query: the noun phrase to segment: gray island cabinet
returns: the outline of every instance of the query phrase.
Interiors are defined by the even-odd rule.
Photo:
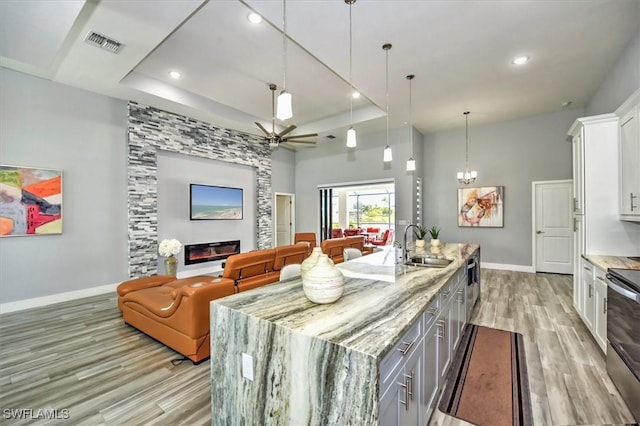
[[[325,305],[314,304],[305,297],[300,278],[272,284],[211,302],[211,341],[212,425],[424,425],[436,402],[468,316],[469,265],[479,265],[479,246],[474,244],[445,244],[439,253],[453,262],[445,268],[428,268],[395,264],[393,252],[383,251],[337,265],[345,276],[345,293],[336,303]],[[479,275],[477,271],[474,279],[479,287]]]

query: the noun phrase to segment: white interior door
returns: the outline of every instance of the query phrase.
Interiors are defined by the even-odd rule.
[[[293,228],[292,212],[293,208],[293,204],[292,195],[288,194],[276,194],[276,210],[275,214],[276,218],[276,246],[280,246],[292,244]]]
[[[535,216],[534,232],[535,250],[535,267],[537,272],[543,272],[567,274],[573,274],[573,208],[572,204],[573,190],[572,181],[534,182],[535,194],[534,206]]]

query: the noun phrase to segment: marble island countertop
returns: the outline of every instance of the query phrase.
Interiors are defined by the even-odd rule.
[[[445,268],[425,268],[395,263],[396,251],[392,248],[337,265],[345,276],[345,290],[340,300],[328,305],[315,304],[306,298],[300,278],[275,283],[213,301],[210,305],[211,331],[210,335],[211,355],[210,359],[212,424],[311,425],[340,424],[379,425],[380,379],[382,360],[407,331],[419,327],[423,313],[447,283],[451,281],[480,246],[472,244],[445,244],[439,254],[453,261]]]
[[[439,256],[453,261],[446,268],[429,268],[396,264],[393,248],[336,265],[345,276],[345,290],[343,296],[335,303],[324,305],[313,303],[306,298],[300,278],[274,284],[213,301],[211,318],[213,328],[217,309],[228,309],[284,327],[294,332],[313,337],[354,350],[380,360],[419,316],[453,275],[480,246],[474,244],[447,244],[442,246]],[[431,255],[428,247],[423,254]]]
[[[595,255],[591,254],[587,254],[582,256],[588,261],[597,267],[605,271],[610,268],[631,269],[640,270],[640,262],[633,260],[623,256]]]

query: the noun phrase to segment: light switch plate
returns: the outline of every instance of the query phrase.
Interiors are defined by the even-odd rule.
[[[242,353],[242,371],[243,377],[251,381],[255,380],[254,379],[253,366],[253,357],[245,353]]]

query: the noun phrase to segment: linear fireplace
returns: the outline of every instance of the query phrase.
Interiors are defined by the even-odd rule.
[[[185,255],[184,264],[187,265],[207,262],[224,259],[234,254],[240,253],[240,240],[231,240],[233,241],[228,241],[204,243],[197,244],[185,245]]]

